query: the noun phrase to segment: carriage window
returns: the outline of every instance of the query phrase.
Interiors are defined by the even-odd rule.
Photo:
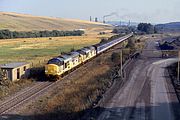
[[[76,61],[74,59],[73,58],[72,62],[74,66]]]
[[[26,71],[26,66],[24,66],[23,70]]]
[[[87,52],[86,57],[89,57],[89,53],[88,54]]]
[[[66,67],[64,68],[67,68],[68,64],[66,62],[64,66]]]

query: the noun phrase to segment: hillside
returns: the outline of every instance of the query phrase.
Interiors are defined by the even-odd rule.
[[[112,29],[110,25],[108,25],[100,23],[93,22],[80,20],[68,19],[58,18],[48,17],[36,16],[21,14],[5,12],[0,12],[0,29],[7,29],[15,31],[29,31],[52,30],[71,30],[80,29],[84,29],[88,32],[97,32],[103,30],[108,30]]]
[[[165,32],[180,32],[180,22],[170,22],[172,23],[160,24],[159,24],[155,26],[158,30],[158,31]]]

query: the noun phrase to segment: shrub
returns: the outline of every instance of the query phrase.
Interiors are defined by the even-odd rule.
[[[3,79],[3,74],[1,68],[0,69],[0,81],[4,80]]]
[[[106,43],[108,40],[106,38],[102,38],[100,42],[101,43]]]
[[[135,47],[135,41],[131,40],[133,39],[128,39],[128,43],[126,47],[132,49],[136,48]]]
[[[152,34],[156,32],[153,25],[149,23],[140,23],[139,25],[138,23],[138,28],[136,28],[140,31],[144,32],[148,34]]]
[[[44,70],[45,72],[45,67],[33,67],[35,68],[30,68],[30,73],[29,78],[37,79],[39,81],[45,81],[46,77],[45,79],[45,74]]]
[[[111,58],[112,62],[119,63],[120,61],[120,53],[118,53],[114,52],[111,56]]]

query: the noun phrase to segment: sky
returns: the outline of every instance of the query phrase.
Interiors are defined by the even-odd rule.
[[[106,15],[113,13],[117,13],[112,16],[106,18],[106,20],[111,21],[115,20],[122,21],[126,21],[143,22],[158,23],[162,23],[175,22],[180,21],[180,9],[179,11],[180,0],[0,0],[0,11],[7,12],[15,12],[19,13],[35,15],[42,16],[58,17],[63,18],[71,18],[76,19],[89,20],[90,16],[92,16],[93,20],[96,16],[99,20],[102,20],[103,16]]]

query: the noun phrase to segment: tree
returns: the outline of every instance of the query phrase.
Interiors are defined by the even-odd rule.
[[[115,34],[119,33],[119,30],[115,28],[116,29],[113,29],[112,33],[116,33]]]
[[[100,42],[101,43],[106,43],[108,40],[106,38],[102,38]]]
[[[132,38],[130,39],[128,39],[128,43],[126,47],[129,47],[131,49],[135,49],[135,41],[132,40]]]
[[[155,31],[154,26],[149,23],[142,23],[138,24],[138,30],[144,32],[148,34],[152,34],[156,32]]]
[[[98,22],[98,18],[96,16],[95,21],[96,22]]]
[[[7,30],[0,30],[0,39],[9,39],[13,38],[13,35],[11,31]]]

